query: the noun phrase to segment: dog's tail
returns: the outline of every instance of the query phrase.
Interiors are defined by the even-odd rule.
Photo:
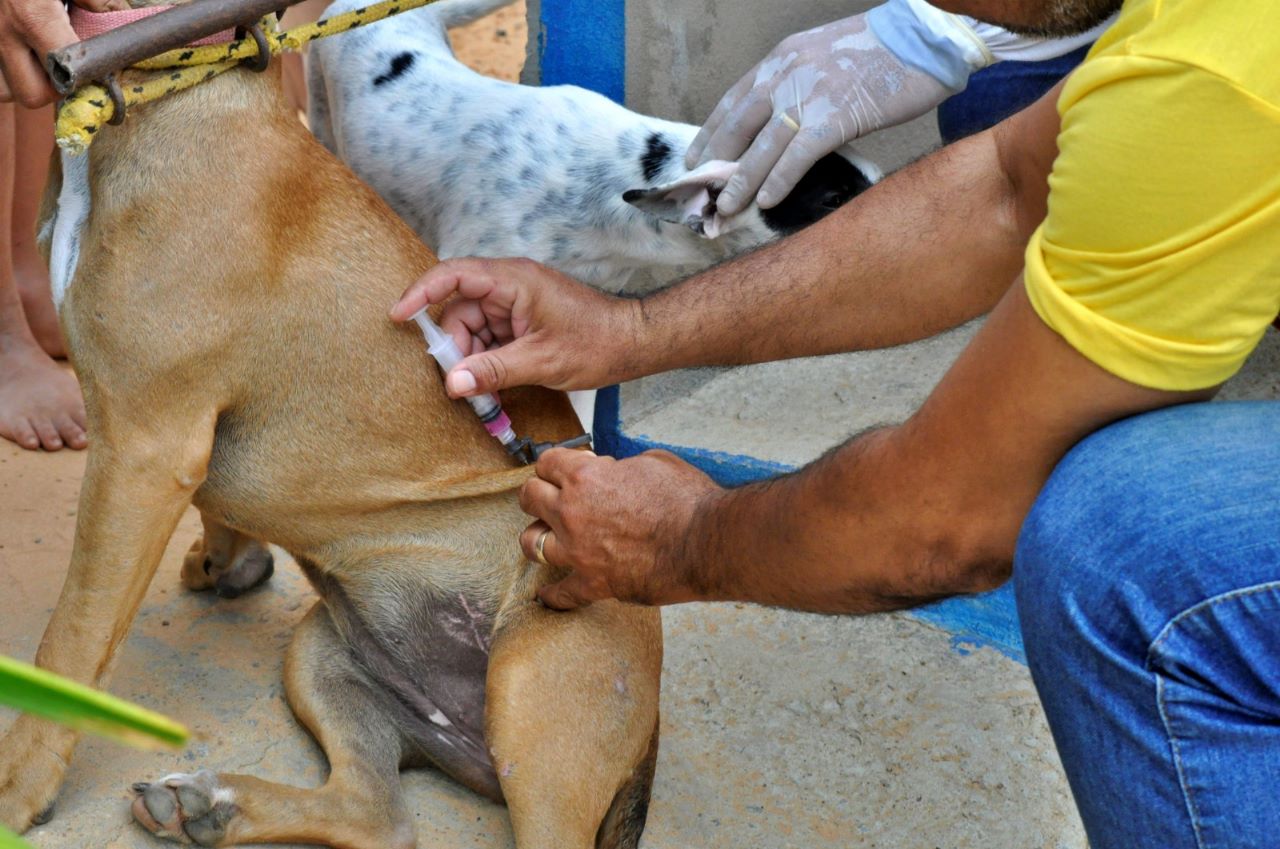
[[[501,8],[512,4],[516,0],[441,0],[427,7],[447,29],[468,24]]]

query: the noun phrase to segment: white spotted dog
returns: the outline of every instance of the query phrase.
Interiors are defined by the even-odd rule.
[[[390,204],[440,256],[523,256],[536,259],[597,287],[619,292],[636,270],[691,273],[811,224],[873,184],[880,170],[852,153],[828,155],[817,163],[784,202],[769,211],[753,206],[727,219],[716,213],[715,201],[737,164],[712,161],[690,172],[683,156],[698,127],[636,114],[598,94],[572,85],[538,88],[498,81],[470,70],[454,57],[445,31],[491,12],[512,0],[445,0],[436,4],[314,44],[309,58],[310,118],[315,135]],[[340,0],[326,11],[331,16],[366,0]]]

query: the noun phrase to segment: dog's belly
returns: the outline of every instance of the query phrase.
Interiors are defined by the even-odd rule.
[[[405,766],[430,762],[465,785],[499,802],[503,794],[484,739],[485,690],[494,618],[493,603],[463,592],[440,594],[425,581],[416,586],[405,586],[413,577],[401,571],[393,575],[374,575],[371,580],[340,581],[302,558],[300,564],[321,595],[356,674],[382,712],[366,721],[393,723],[405,739]]]
[[[384,503],[366,496],[366,484],[381,477],[368,471],[369,454],[358,455],[352,469],[336,456],[327,464],[284,463],[267,445],[279,444],[269,423],[253,426],[229,416],[220,423],[206,481],[194,498],[196,506],[229,527],[289,550],[320,594],[342,643],[341,652],[354,677],[380,708],[367,722],[394,725],[405,742],[406,765],[431,763],[475,791],[499,801],[503,796],[484,739],[485,687],[495,612],[523,560],[515,536],[524,523],[513,493],[507,492],[456,503]]]

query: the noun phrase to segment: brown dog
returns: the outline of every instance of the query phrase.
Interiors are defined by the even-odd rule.
[[[432,763],[466,785],[509,806],[519,847],[634,847],[643,825],[656,754],[662,631],[657,611],[605,602],[569,615],[546,611],[535,601],[534,588],[558,576],[524,559],[515,539],[528,520],[516,504],[516,488],[530,473],[510,460],[462,402],[449,401],[414,329],[391,325],[385,313],[397,295],[435,259],[389,208],[309,136],[284,105],[278,66],[259,76],[241,69],[133,112],[122,126],[103,129],[88,154],[91,209],[60,315],[89,409],[92,434],[69,575],[37,655],[38,665],[101,688],[172,531],[190,502],[201,510],[206,531],[183,567],[186,586],[237,592],[270,570],[262,540],[290,550],[322,596],[294,636],[285,671],[289,704],[324,749],[332,771],[325,786],[309,791],[240,775],[184,774],[136,786],[135,817],[155,834],[205,845],[292,842],[366,849],[416,846],[412,815],[402,802],[397,771]],[[45,721],[22,716],[0,744],[0,822],[23,830],[52,804],[77,735]],[[504,404],[520,432],[550,441],[575,435],[577,423],[563,395],[543,390],[505,393]],[[53,215],[62,177],[55,171],[44,215]]]

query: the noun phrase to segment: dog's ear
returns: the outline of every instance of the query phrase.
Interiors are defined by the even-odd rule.
[[[715,239],[724,232],[726,220],[716,209],[715,200],[738,168],[737,163],[716,160],[704,164],[673,182],[647,189],[632,189],[622,195],[623,200],[644,212],[661,220],[680,224],[709,239]]]

